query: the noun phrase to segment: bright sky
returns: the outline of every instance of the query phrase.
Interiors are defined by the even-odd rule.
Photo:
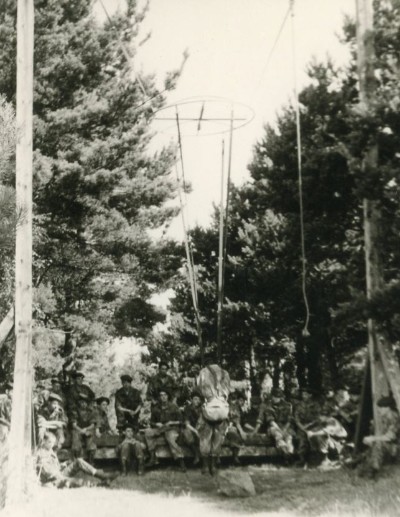
[[[289,0],[150,0],[150,9],[143,23],[141,37],[151,30],[151,39],[139,49],[137,70],[155,74],[161,87],[165,73],[180,66],[183,51],[187,48],[190,55],[176,89],[168,95],[168,103],[175,103],[191,97],[203,98],[217,96],[250,106],[255,111],[255,117],[251,124],[234,132],[232,162],[232,180],[238,184],[248,178],[247,166],[251,160],[253,145],[263,136],[263,124],[273,122],[277,112],[291,97],[293,90],[293,75],[291,41],[291,18],[288,18],[267,69],[262,73],[289,5]],[[346,63],[347,52],[338,41],[344,14],[355,15],[355,0],[295,0],[295,12],[297,71],[299,88],[306,83],[305,67],[314,56],[323,60],[329,54],[337,64]],[[188,137],[196,126],[182,126],[185,175],[191,183],[193,191],[188,198],[187,208],[190,227],[199,222],[203,225],[209,222],[213,202],[220,202],[221,142],[224,137],[226,148],[228,144],[228,135]],[[154,128],[157,133],[153,144],[155,148],[176,140],[177,132],[173,123],[156,122]],[[178,238],[182,238],[182,225],[179,217],[171,226],[170,234]],[[110,12],[115,8],[118,0],[103,0]],[[230,117],[229,103],[223,103],[218,108]],[[208,130],[205,121],[199,135]],[[201,103],[195,107],[200,113]]]

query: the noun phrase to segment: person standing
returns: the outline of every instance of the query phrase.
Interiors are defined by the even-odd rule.
[[[152,400],[153,404],[156,404],[161,390],[165,390],[169,394],[170,398],[174,401],[177,391],[177,385],[173,377],[168,372],[169,368],[167,363],[161,362],[159,365],[159,371],[154,376],[150,378],[147,391],[148,397]]]
[[[71,386],[69,387],[67,395],[67,409],[69,413],[73,413],[79,405],[80,398],[82,394],[88,401],[88,404],[91,404],[95,399],[95,395],[92,389],[87,385],[83,383],[84,375],[81,371],[74,371],[71,375],[73,382]]]
[[[120,377],[122,383],[122,387],[118,389],[115,395],[115,408],[117,419],[117,429],[121,432],[128,426],[132,427],[136,433],[139,428],[139,414],[142,407],[142,400],[140,391],[131,386],[133,378],[129,375],[125,374]]]

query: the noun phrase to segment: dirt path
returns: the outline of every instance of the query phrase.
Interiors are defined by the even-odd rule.
[[[373,516],[397,517],[400,513],[400,468],[387,469],[376,482],[357,479],[352,473],[341,470],[326,472],[311,470],[276,468],[269,466],[248,466],[239,468],[250,473],[258,493],[254,498],[231,499],[218,494],[217,480],[201,474],[198,470],[190,470],[185,475],[168,467],[151,472],[140,478],[133,474],[126,477],[120,477],[114,481],[111,488],[87,488],[64,490],[49,488],[40,488],[29,510],[29,517],[195,517],[250,515],[271,517],[280,516],[319,516],[323,517],[344,516],[364,517]]]

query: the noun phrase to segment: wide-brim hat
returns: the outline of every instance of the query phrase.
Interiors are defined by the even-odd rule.
[[[124,374],[120,376],[120,378],[122,382],[126,381],[128,382],[132,382],[133,378],[129,375],[128,374]]]
[[[108,397],[102,396],[103,397],[99,397],[96,399],[96,403],[99,405],[101,405],[101,403],[105,401],[106,402],[108,403],[106,404],[110,404],[110,399]]]
[[[49,402],[51,400],[55,400],[59,402],[61,404],[63,404],[63,401],[60,395],[54,393],[50,393],[48,398]]]

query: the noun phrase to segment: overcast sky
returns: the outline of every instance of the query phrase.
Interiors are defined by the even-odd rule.
[[[136,68],[143,73],[154,73],[160,85],[166,72],[179,67],[183,51],[187,48],[190,55],[176,89],[168,95],[168,103],[175,103],[192,97],[205,98],[216,96],[249,106],[255,112],[255,118],[248,126],[233,132],[232,179],[237,184],[248,178],[247,165],[251,161],[253,145],[263,136],[263,124],[273,122],[276,114],[289,100],[293,91],[293,72],[291,46],[291,21],[289,16],[266,71],[266,63],[289,4],[289,0],[151,0],[150,9],[142,26],[141,37],[151,30],[151,39],[139,49]],[[295,0],[295,12],[297,71],[299,87],[306,82],[305,67],[314,56],[324,61],[329,54],[337,64],[344,64],[348,58],[347,51],[339,42],[337,36],[341,30],[344,14],[355,15],[355,0]],[[208,224],[213,202],[219,201],[221,164],[221,142],[224,137],[228,145],[228,135],[201,136],[212,128],[204,122],[198,136],[187,136],[196,132],[196,125],[182,125],[184,161],[187,179],[191,182],[193,191],[188,198],[188,213],[190,224]],[[158,121],[153,128],[158,132],[154,142],[154,149],[176,139],[177,133],[174,124]],[[210,117],[217,107],[229,117],[230,103],[206,103],[205,107]],[[171,225],[170,234],[178,238],[182,237],[181,219]],[[119,0],[103,0],[111,13]],[[187,107],[179,107],[181,116],[188,114]],[[200,112],[201,103],[192,107]],[[97,4],[96,9],[101,13],[101,7]],[[234,104],[236,113],[240,109]]]

